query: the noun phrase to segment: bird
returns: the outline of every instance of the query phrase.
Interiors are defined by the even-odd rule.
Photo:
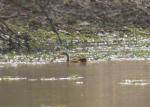
[[[70,59],[69,54],[66,52],[60,52],[60,55],[63,55],[67,57],[66,62],[69,63],[86,63],[87,61],[87,59],[85,57],[81,58],[76,58]]]

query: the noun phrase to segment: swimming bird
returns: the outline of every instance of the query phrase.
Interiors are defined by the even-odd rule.
[[[87,61],[88,60],[84,57],[85,58],[74,58],[70,60],[69,54],[66,52],[60,52],[60,55],[63,55],[67,57],[66,62],[69,63],[67,62],[76,63],[86,63]]]

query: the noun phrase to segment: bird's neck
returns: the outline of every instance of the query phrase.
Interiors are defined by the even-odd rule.
[[[68,63],[70,59],[68,54],[66,54],[67,58],[66,62],[67,61]]]
[[[69,54],[68,53],[64,53],[64,54],[67,58],[67,60],[65,61],[69,62],[70,61]]]

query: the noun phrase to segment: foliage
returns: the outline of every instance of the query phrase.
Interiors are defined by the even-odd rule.
[[[73,1],[71,0],[64,0],[64,4],[67,5],[68,5]]]
[[[138,57],[142,57],[147,58],[145,57],[150,56],[150,52],[148,51],[138,51],[134,52],[134,55]]]
[[[149,6],[145,0],[141,3],[136,1],[136,0],[131,2],[123,1],[101,0],[103,1],[95,0],[85,0],[84,2],[79,0],[1,0],[0,3],[0,53],[8,53],[9,59],[13,59],[17,54],[21,54],[23,53],[27,55],[29,54],[40,53],[40,55],[36,55],[30,59],[38,58],[42,55],[41,53],[45,54],[54,53],[59,48],[68,52],[76,56],[81,56],[92,57],[94,59],[98,60],[99,58],[119,56],[137,56],[142,57],[144,56],[149,57],[149,52],[144,50],[148,50],[149,46],[150,33],[149,26],[150,19],[149,16]]]

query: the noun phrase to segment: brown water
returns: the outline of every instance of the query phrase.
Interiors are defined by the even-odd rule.
[[[39,65],[20,65],[17,67],[12,67],[0,68],[0,107],[150,107],[150,91],[149,93],[150,87],[150,62],[140,61],[125,61],[121,62],[104,62],[97,64],[86,64],[88,65],[72,64],[68,65],[64,64]]]

